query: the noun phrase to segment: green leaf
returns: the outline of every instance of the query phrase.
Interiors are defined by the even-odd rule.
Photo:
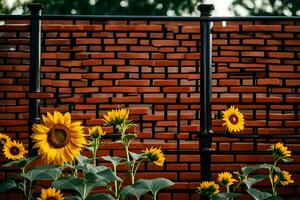
[[[260,165],[252,166],[246,166],[241,169],[243,173],[244,176],[247,176],[254,171],[258,169],[273,169],[274,167],[273,165],[269,164],[258,164]]]
[[[115,167],[121,164],[122,161],[126,159],[120,157],[114,156],[116,157],[107,156],[103,156],[102,158],[107,161],[111,162]]]
[[[130,143],[131,141],[132,140],[136,138],[138,136],[135,134],[127,134],[123,135],[121,139],[123,143]]]
[[[30,163],[36,160],[37,160],[38,156],[34,156],[36,157],[31,157],[29,158],[23,157],[21,160],[11,161],[3,165],[3,167],[8,167],[15,166],[13,167],[21,168]]]
[[[7,179],[5,180],[0,183],[0,192],[4,192],[8,191],[17,187],[17,186],[14,180],[12,179]]]
[[[104,177],[111,182],[116,181],[122,181],[122,179],[115,175],[113,171],[109,168],[108,168],[105,170],[97,173],[98,175]]]
[[[266,199],[267,200],[285,200],[283,198],[276,196],[272,196]]]
[[[64,200],[82,200],[82,198],[78,196],[66,196],[65,195]]]
[[[132,160],[136,160],[134,161],[141,159],[142,158],[146,158],[146,157],[144,153],[139,154],[132,152],[129,151],[130,156],[134,159]]]
[[[243,194],[237,193],[229,192],[231,193],[224,193],[212,194],[211,197],[212,200],[223,200],[232,199],[242,195]]]
[[[52,165],[48,166],[41,166],[33,168],[26,172],[24,178],[26,178],[32,182],[32,181],[39,180],[56,180],[60,176],[62,169],[60,166],[55,166]]]
[[[85,156],[80,155],[77,157],[78,165],[81,166],[86,166],[86,163],[87,165],[90,161],[90,159],[89,158]]]
[[[63,190],[62,189],[72,190],[77,191],[82,197],[84,194],[84,181],[78,178],[71,176],[67,176],[65,177],[61,177],[56,180],[52,182],[52,186],[55,188]]]
[[[264,179],[268,177],[269,176],[263,175],[256,175],[243,181],[246,185],[249,190],[252,186],[253,185],[264,180]]]
[[[131,186],[133,185],[129,185],[125,187],[124,187],[121,192],[121,194],[122,198],[126,198],[128,196],[134,196],[138,199],[140,199],[141,196],[150,191],[148,188],[144,188],[142,187],[136,188],[135,186],[137,185]]]
[[[282,158],[282,161],[288,163],[289,162],[293,162],[293,159],[291,158]]]
[[[260,191],[256,189],[252,188],[251,188],[246,191],[256,200],[263,200],[268,198],[272,196],[270,193]]]
[[[115,198],[114,198],[109,194],[96,194],[98,195],[94,195],[88,196],[86,200],[115,200]]]
[[[147,189],[151,192],[153,196],[157,196],[156,195],[159,191],[160,190],[166,187],[168,187],[174,185],[174,182],[171,181],[167,179],[163,178],[157,178],[155,179],[142,179],[138,180],[135,184],[131,185],[132,186],[137,189]]]
[[[241,169],[244,176],[248,176],[249,174],[257,169],[257,166],[244,166],[246,167],[242,167]]]
[[[94,147],[92,146],[86,146],[85,149],[86,149],[93,152],[94,151]]]

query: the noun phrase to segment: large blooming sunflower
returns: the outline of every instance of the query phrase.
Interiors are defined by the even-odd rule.
[[[294,183],[294,180],[291,179],[291,174],[288,174],[290,173],[286,171],[282,171],[279,175],[275,175],[274,179],[274,183],[275,182],[279,181],[281,185],[285,186],[291,183]]]
[[[103,115],[105,124],[108,125],[115,127],[122,124],[128,120],[129,112],[129,110],[125,108],[121,108],[123,109],[116,109],[108,112],[107,115]]]
[[[226,129],[231,133],[235,132],[239,132],[243,130],[244,128],[245,121],[244,120],[244,115],[240,112],[239,112],[238,108],[236,108],[233,106],[230,107],[230,108],[225,111],[223,111],[223,116],[222,120],[224,121],[223,126],[226,126]]]
[[[56,164],[61,165],[72,162],[79,155],[83,148],[87,143],[85,136],[83,132],[83,128],[80,124],[82,122],[71,122],[71,116],[68,112],[63,115],[59,112],[55,111],[53,115],[51,113],[47,113],[47,116],[43,115],[42,117],[43,121],[43,124],[35,124],[32,129],[35,133],[31,136],[36,143],[32,148],[39,148],[38,151],[39,155],[41,155],[42,160],[48,164]]]
[[[162,151],[161,152],[161,148],[155,148],[151,147],[150,149],[146,148],[145,153],[145,154],[149,160],[158,166],[163,166],[165,159],[165,157]]]
[[[5,144],[6,143],[10,141],[11,141],[11,139],[8,135],[1,133],[0,134],[0,148],[2,148]]]
[[[237,182],[237,180],[233,178],[232,179],[232,174],[228,172],[221,172],[223,173],[219,173],[218,176],[218,183],[221,185],[226,187],[231,185],[235,183],[233,182]]]
[[[279,158],[286,158],[291,157],[291,151],[289,151],[287,147],[282,144],[284,143],[277,143],[273,145],[272,144],[271,149],[272,153],[274,157]]]
[[[197,187],[198,191],[201,195],[207,195],[216,194],[220,192],[219,189],[219,185],[217,184],[213,181],[204,181],[200,183],[200,187]]]
[[[41,192],[41,196],[36,199],[38,200],[64,200],[63,194],[59,191],[61,190],[56,190],[55,188],[51,188],[51,187],[47,189],[42,189]]]
[[[16,160],[21,160],[27,152],[24,147],[23,144],[15,141],[9,141],[5,143],[3,150],[4,154],[7,159]]]

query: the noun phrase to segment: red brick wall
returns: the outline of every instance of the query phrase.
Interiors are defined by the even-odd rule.
[[[149,164],[141,165],[142,177],[164,176],[178,183],[172,190],[172,194],[161,194],[167,199],[197,199],[198,195],[194,193],[200,178],[200,163],[198,139],[190,132],[199,130],[200,88],[200,69],[199,65],[200,53],[200,35],[199,22],[119,21],[44,21],[42,27],[42,87],[40,95],[28,94],[29,58],[29,26],[24,22],[11,21],[0,28],[0,131],[8,133],[15,138],[26,141],[28,137],[27,119],[28,115],[28,98],[41,98],[41,112],[58,110],[63,112],[71,111],[74,120],[81,120],[87,126],[99,124],[101,115],[113,108],[122,107],[130,107],[131,117],[138,123],[139,140],[132,146],[136,151],[152,145],[163,146],[168,162],[162,169]],[[298,22],[287,21],[267,23],[255,22],[227,22],[227,26],[223,27],[220,22],[215,23],[213,29],[213,110],[214,114],[213,127],[214,132],[224,132],[221,119],[221,111],[232,105],[237,105],[245,115],[246,123],[244,134],[272,135],[277,134],[299,134],[300,98],[299,94],[300,74],[300,27]],[[294,163],[286,167],[293,175],[295,183],[281,191],[294,198],[300,191],[300,149],[299,140],[286,138],[278,139],[246,139],[215,137],[213,148],[227,153],[226,155],[212,155],[212,169],[214,173],[225,170],[233,171],[238,169],[245,164],[270,161],[271,157],[267,155],[256,156],[254,151],[264,151],[275,141],[285,141],[293,152],[298,151],[298,155],[294,155]],[[120,154],[121,148],[108,144],[100,153],[104,155],[109,153]],[[253,151],[252,155],[245,155],[240,151]],[[1,176],[6,176],[2,171]]]

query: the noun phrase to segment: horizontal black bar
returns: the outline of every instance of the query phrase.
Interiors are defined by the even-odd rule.
[[[27,20],[31,19],[31,16],[29,15],[0,15],[0,20],[8,20],[12,19],[23,20]]]
[[[270,134],[266,135],[250,134],[238,134],[222,133],[218,133],[214,132],[212,135],[212,137],[219,137],[236,138],[274,138],[272,139],[281,138],[290,138],[288,139],[298,138],[296,139],[300,138],[300,134]],[[191,134],[196,134],[200,137],[202,137],[204,135],[200,133],[202,132],[196,131],[192,131]]]
[[[227,151],[217,150],[212,150],[210,153],[210,154],[215,155],[270,155],[272,154],[268,151],[232,151],[225,150]],[[180,150],[180,155],[198,155],[200,154],[199,150]],[[163,149],[164,153],[171,155],[178,155],[178,151],[176,150],[164,150]],[[292,155],[300,155],[300,151],[292,151]]]
[[[284,20],[288,21],[293,20],[300,20],[300,16],[261,16],[229,17],[198,17],[190,16],[192,17],[174,16],[138,16],[130,15],[132,16],[126,15],[43,15],[38,18],[44,20],[134,20],[157,21],[211,21],[256,21],[254,20],[263,21],[279,21]],[[29,19],[32,17],[29,15],[0,15],[0,20],[11,19]]]

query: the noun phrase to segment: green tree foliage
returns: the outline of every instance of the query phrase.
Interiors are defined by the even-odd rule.
[[[7,5],[8,4],[4,1],[6,0],[0,0],[0,14],[10,14],[17,9],[21,7],[22,3],[21,4],[20,0],[18,0],[14,1],[13,5],[11,7]]]
[[[41,3],[44,5],[44,9],[43,13],[50,14],[86,14],[109,15],[166,15],[171,14],[176,15],[191,14],[195,9],[197,4],[203,0],[33,0],[34,3]]]
[[[236,15],[244,15],[246,14],[252,16],[266,16],[275,15],[282,16],[286,15],[288,16],[292,15],[294,16],[298,14],[299,16],[300,8],[300,0],[234,0],[231,7],[230,8],[235,14]]]

